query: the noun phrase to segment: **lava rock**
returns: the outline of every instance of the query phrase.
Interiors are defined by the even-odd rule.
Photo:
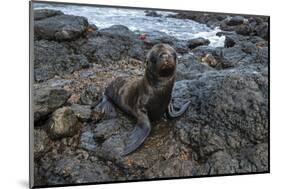
[[[87,105],[72,104],[71,107],[71,109],[79,120],[80,119],[82,121],[90,121],[91,119],[92,112],[91,110],[91,106]]]
[[[45,81],[52,78],[56,75],[60,75],[60,76],[73,73],[75,71],[84,68],[88,68],[90,65],[87,59],[84,55],[77,54],[73,54],[71,51],[61,44],[53,41],[39,40],[41,41],[35,41],[34,48],[34,77],[35,81]]]
[[[240,67],[235,70],[226,70],[219,72],[207,72],[201,77],[195,80],[183,80],[176,83],[173,93],[174,103],[177,107],[188,99],[193,99],[192,107],[187,112],[188,121],[187,120],[178,125],[180,138],[185,144],[190,145],[197,153],[197,157],[203,161],[207,159],[209,155],[219,151],[230,150],[245,149],[257,143],[264,143],[268,138],[268,78],[257,72],[255,67],[250,66],[247,71]],[[258,157],[262,159],[267,157]],[[195,126],[192,127],[189,123]]]
[[[45,87],[34,87],[33,100],[33,105],[34,119],[35,123],[41,119],[46,119],[46,117],[58,108],[65,104],[70,95],[67,91],[61,88],[57,87],[43,86]]]
[[[263,23],[259,25],[255,28],[255,30],[258,36],[262,37],[263,39],[268,40],[269,38],[269,28],[268,23]]]
[[[83,17],[70,15],[59,15],[51,17],[40,20],[36,20],[34,23],[34,30],[35,38],[37,39],[58,40],[56,41],[72,40],[77,38],[83,35],[89,25],[87,19]]]
[[[81,103],[85,105],[89,105],[94,106],[99,102],[101,94],[100,93],[100,92],[95,85],[96,84],[91,84],[91,85],[84,89],[81,94],[80,99]]]
[[[232,17],[228,20],[227,20],[226,24],[230,26],[234,26],[243,24],[245,19],[243,16],[236,16]]]
[[[132,48],[138,49],[141,52],[133,53],[134,58],[142,59],[145,54],[142,49],[143,43],[138,39],[136,34],[131,31],[126,27],[121,25],[114,25],[108,28],[102,29],[94,32],[90,35],[88,40],[81,44],[79,51],[80,53],[85,55],[90,61],[106,65],[110,64],[115,63],[123,59],[127,59],[129,55],[128,55]],[[140,54],[140,57],[136,56],[136,54]]]
[[[58,109],[54,112],[50,121],[49,126],[48,132],[49,136],[53,139],[59,139],[65,137],[70,137],[76,134],[77,134],[78,129],[79,127],[78,120],[71,108],[67,107],[63,107],[59,109]]]
[[[205,39],[201,37],[193,39],[191,39],[187,41],[187,46],[191,49],[193,49],[199,46],[205,45],[209,45],[210,43],[211,42],[207,39]]]
[[[37,9],[39,10],[34,10],[34,20],[41,20],[46,18],[55,16],[59,15],[63,15],[63,12],[57,10],[45,9]]]
[[[46,132],[42,129],[34,129],[33,135],[34,139],[34,143],[33,141],[34,146],[33,148],[34,158],[37,159],[41,158],[49,149],[50,151],[51,146],[50,145],[50,140]]]
[[[179,59],[179,63],[177,66],[176,75],[176,79],[177,81],[187,79],[194,79],[201,76],[201,73],[205,73],[204,72],[213,70],[211,67],[206,64],[202,64],[200,58],[191,54],[186,54],[180,58]]]

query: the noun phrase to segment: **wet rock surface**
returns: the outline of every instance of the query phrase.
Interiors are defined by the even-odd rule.
[[[192,39],[187,41],[187,46],[191,49],[193,49],[199,46],[204,45],[209,45],[210,43],[211,42],[207,39],[205,39],[201,37],[199,38]]]
[[[37,20],[34,23],[34,30],[35,38],[40,39],[55,40],[59,41],[68,40],[72,40],[82,35],[86,30],[89,24],[86,18],[77,16],[67,15],[57,15],[55,16],[47,17],[43,19]]]
[[[63,15],[63,12],[55,10],[45,9],[41,9],[37,10],[34,10],[34,20],[39,20],[44,19],[50,17],[56,16],[59,15]]]
[[[179,40],[162,32],[142,32],[136,33],[121,25],[115,25],[105,29],[85,30],[86,23],[84,18],[66,15],[58,17],[60,13],[45,10],[37,13],[37,18],[42,26],[48,23],[61,31],[75,24],[81,28],[69,33],[70,38],[56,38],[52,29],[48,28],[35,39],[35,55],[33,93],[34,129],[35,185],[40,186],[48,184],[65,184],[147,179],[152,178],[179,177],[268,171],[268,117],[269,113],[268,104],[268,41],[265,33],[267,21],[264,17],[236,17],[232,15],[205,15],[190,13],[184,14],[180,13],[172,16],[181,19],[190,19],[212,26],[219,26],[224,23],[230,28],[245,24],[251,27],[251,33],[238,34],[236,28],[217,34],[226,36],[225,47],[210,47],[207,40],[200,39],[194,42]],[[152,131],[141,147],[126,157],[119,156],[127,141],[128,134],[133,130],[136,121],[116,108],[117,115],[113,117],[105,117],[95,109],[107,85],[119,76],[130,76],[143,75],[145,65],[144,61],[146,53],[153,45],[161,42],[168,43],[176,49],[178,54],[178,63],[176,73],[176,81],[172,95],[175,108],[180,108],[181,104],[191,100],[189,108],[183,116],[175,120],[162,119],[152,123]],[[55,17],[65,20],[82,20],[60,27]]]

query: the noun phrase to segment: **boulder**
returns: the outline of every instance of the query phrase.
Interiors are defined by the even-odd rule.
[[[54,139],[59,139],[65,137],[70,137],[76,134],[78,134],[77,133],[79,126],[78,120],[71,108],[67,107],[63,107],[58,109],[52,114],[52,117],[49,123],[48,133],[51,138]]]
[[[180,19],[188,19],[193,20],[200,23],[205,24],[210,27],[213,28],[220,25],[220,22],[227,18],[227,15],[223,14],[213,14],[197,12],[184,11],[180,11],[176,14],[171,14],[166,17],[168,17]]]
[[[37,39],[58,40],[56,41],[72,40],[77,38],[83,35],[89,25],[87,19],[83,17],[70,15],[56,15],[58,16],[54,16],[40,20],[36,20],[34,23],[34,30],[35,38]]]
[[[41,161],[42,166],[42,170],[48,177],[45,178],[45,183],[46,181],[49,185],[66,184],[80,184],[104,182],[109,182],[116,181],[120,179],[120,175],[125,175],[118,168],[118,167],[106,162],[104,162],[93,156],[89,156],[89,155],[86,151],[78,150],[72,151],[67,148],[67,149],[58,154],[51,154],[54,158],[49,160],[51,162]]]
[[[177,66],[176,75],[176,79],[177,81],[187,79],[194,79],[201,76],[202,73],[213,70],[211,67],[206,64],[201,63],[201,61],[200,57],[195,56],[191,54],[185,54],[185,55],[179,58],[179,63]]]
[[[235,17],[231,17],[229,20],[228,18],[226,24],[230,26],[234,26],[243,24],[245,19],[243,16],[233,16]]]
[[[46,18],[55,16],[59,15],[63,15],[63,12],[57,10],[47,9],[37,9],[39,10],[34,10],[34,20],[41,20]]]
[[[101,94],[99,90],[97,88],[95,84],[91,84],[91,85],[84,89],[81,94],[80,98],[81,104],[94,106],[99,102]]]
[[[187,41],[187,44],[188,48],[193,49],[199,46],[205,45],[209,45],[210,43],[211,42],[207,39],[205,39],[201,37],[193,39],[191,39]]]
[[[34,77],[35,81],[45,81],[52,78],[56,75],[62,76],[68,74],[70,74],[77,70],[89,67],[90,65],[87,59],[84,55],[77,54],[73,54],[71,51],[61,44],[57,42],[44,40],[35,41],[34,48]]]
[[[263,144],[268,142],[268,76],[256,71],[259,69],[267,69],[263,66],[258,68],[254,67],[241,68],[234,70],[226,70],[218,72],[207,72],[201,77],[194,80],[183,80],[176,83],[173,91],[174,105],[179,106],[188,99],[192,99],[192,104],[187,113],[186,119],[182,119],[177,123],[178,133],[181,141],[188,146],[190,145],[195,152],[194,158],[204,163],[198,171],[199,174],[217,174],[236,173],[268,170],[268,145]],[[254,147],[263,152],[257,156],[253,155],[257,152],[250,153],[249,157],[244,156],[245,152]],[[243,163],[246,166],[239,166],[239,162]],[[254,156],[258,159],[253,161]],[[260,145],[264,146],[260,149]]]
[[[129,56],[138,59],[142,60],[144,58],[145,54],[142,41],[138,40],[137,35],[131,31],[127,27],[120,25],[113,25],[113,26],[93,32],[89,37],[88,35],[88,40],[81,44],[80,48],[78,49],[80,53],[85,55],[89,61],[94,62],[105,65],[111,64],[123,60],[127,60]]]
[[[33,135],[34,139],[33,144],[34,144],[33,149],[34,157],[36,160],[40,158],[46,154],[46,152],[50,150],[51,148],[50,141],[51,143],[51,141],[48,136],[46,132],[42,129],[34,129]]]
[[[91,110],[91,106],[87,105],[72,104],[71,106],[71,110],[73,111],[77,118],[81,120],[82,121],[89,121],[91,120],[92,112]]]
[[[269,40],[269,28],[268,23],[263,23],[259,25],[255,28],[255,30],[256,32],[258,36],[259,36],[266,40]]]
[[[46,117],[58,108],[65,104],[70,95],[67,91],[59,87],[54,87],[46,86],[42,87],[36,86],[38,87],[34,87],[33,96],[33,103],[34,121],[36,122],[40,120],[41,119],[46,119]]]

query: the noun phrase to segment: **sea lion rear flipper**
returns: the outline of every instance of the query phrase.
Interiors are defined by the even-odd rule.
[[[95,107],[95,110],[104,114],[105,118],[116,117],[116,113],[114,105],[109,101],[106,95],[103,95],[102,101]]]
[[[188,106],[189,105],[191,101],[189,101],[185,103],[180,109],[181,110],[175,111],[172,103],[169,104],[166,113],[167,118],[172,119],[176,118],[180,116],[187,110]]]
[[[121,155],[124,156],[125,156],[137,149],[141,144],[142,144],[149,134],[151,130],[151,128],[149,120],[146,115],[146,118],[141,120],[139,119],[137,124],[136,125],[134,129],[129,135],[129,137],[127,141],[127,146],[125,146],[124,150]]]

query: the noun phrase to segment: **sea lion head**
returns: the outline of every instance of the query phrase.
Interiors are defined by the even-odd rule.
[[[177,56],[176,52],[170,45],[161,43],[153,46],[151,50],[149,51],[147,55],[146,60],[147,65],[146,72],[148,74],[154,78],[156,77],[157,79],[162,78],[168,78],[173,77],[176,69],[177,60]]]

